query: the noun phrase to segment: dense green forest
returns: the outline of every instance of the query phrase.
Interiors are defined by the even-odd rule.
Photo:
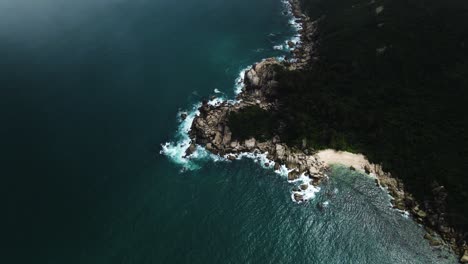
[[[282,122],[283,128],[275,131],[289,144],[299,146],[306,137],[309,146],[316,149],[333,148],[365,153],[372,162],[383,164],[385,169],[403,180],[409,190],[421,201],[431,200],[431,190],[435,183],[445,186],[448,192],[447,205],[447,217],[450,223],[463,233],[468,230],[468,116],[468,1],[454,0],[442,1],[432,0],[303,0],[303,5],[312,19],[322,18],[318,24],[319,42],[317,53],[319,60],[307,69],[299,71],[282,71],[278,74],[280,110],[272,120],[273,124],[257,126],[255,134],[270,134],[265,130]],[[244,127],[255,126],[255,122],[244,122]],[[233,129],[234,134],[240,130]]]

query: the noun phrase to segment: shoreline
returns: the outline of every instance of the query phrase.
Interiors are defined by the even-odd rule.
[[[191,144],[187,149],[185,156],[189,158],[198,145],[204,146],[207,151],[230,160],[238,159],[247,153],[264,155],[266,160],[263,167],[273,167],[277,171],[283,171],[291,182],[300,180],[304,182],[300,188],[292,191],[292,199],[298,203],[304,202],[314,197],[306,193],[318,192],[320,183],[327,178],[326,174],[331,164],[340,164],[375,177],[376,186],[385,190],[391,197],[392,207],[401,213],[410,216],[417,223],[422,225],[427,232],[424,238],[428,240],[430,245],[435,247],[447,245],[457,254],[468,261],[468,247],[457,245],[456,239],[458,235],[452,228],[448,227],[444,219],[433,218],[430,212],[425,212],[411,194],[405,191],[405,187],[401,180],[382,170],[382,166],[370,163],[364,155],[336,151],[329,149],[312,152],[305,147],[301,149],[288,147],[277,135],[261,143],[254,138],[242,141],[234,140],[227,124],[227,117],[232,112],[236,112],[245,107],[256,106],[269,111],[279,109],[275,101],[270,100],[274,95],[278,84],[275,80],[275,68],[279,66],[290,71],[303,69],[312,66],[317,57],[315,56],[317,37],[316,21],[311,21],[309,17],[303,14],[298,0],[288,0],[295,23],[300,23],[301,27],[298,31],[301,40],[297,43],[288,43],[291,49],[292,59],[285,61],[280,61],[274,58],[265,59],[244,71],[240,80],[243,84],[242,91],[236,96],[237,102],[228,101],[213,103],[204,101],[199,109],[199,115],[194,118],[189,133]],[[444,186],[438,186],[435,195],[446,196]]]

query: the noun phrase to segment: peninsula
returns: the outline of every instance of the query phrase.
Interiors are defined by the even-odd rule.
[[[448,43],[440,41],[411,53],[407,53],[418,43],[428,38],[443,38],[445,34],[459,37],[459,54],[467,56],[461,25],[448,32],[431,31],[437,20],[425,14],[420,3],[412,4],[390,3],[388,13],[384,3],[359,1],[351,7],[343,1],[326,4],[319,0],[290,0],[293,16],[301,26],[299,43],[290,43],[291,57],[284,60],[269,58],[257,63],[245,72],[242,81],[245,86],[234,102],[224,102],[214,105],[204,101],[191,127],[190,136],[192,143],[185,153],[188,157],[199,144],[213,153],[233,160],[242,153],[263,153],[271,161],[264,165],[280,169],[283,165],[288,171],[288,180],[294,180],[302,176],[309,177],[310,182],[293,191],[293,199],[300,203],[307,199],[300,191],[317,186],[327,178],[326,173],[332,163],[342,164],[375,177],[376,185],[386,189],[393,198],[392,203],[394,208],[410,214],[414,220],[424,225],[427,231],[425,238],[434,246],[448,243],[461,258],[461,262],[468,263],[468,247],[466,243],[468,195],[464,188],[468,180],[461,174],[466,166],[466,136],[462,133],[466,118],[452,119],[459,109],[448,105],[450,101],[461,106],[466,94],[466,77],[459,74],[468,73],[466,56],[461,56],[459,68],[452,71],[448,62],[435,53],[430,61],[423,57],[436,48],[444,52]],[[398,35],[396,31],[418,20],[426,28],[410,38],[402,33]],[[453,140],[460,140],[460,155],[450,154],[439,159],[443,160],[452,159],[453,163],[438,161],[438,153],[445,156],[451,149]],[[395,11],[403,8],[424,13],[420,17]],[[443,123],[436,123],[435,113],[443,113],[447,115]],[[457,21],[440,12],[441,19],[451,25]],[[453,85],[440,97],[444,81]],[[440,153],[431,149],[431,144],[440,148]],[[433,63],[438,63],[448,66],[443,68]],[[439,10],[435,4],[428,7]],[[448,139],[444,145],[438,141]],[[438,126],[445,126],[446,130],[441,130]]]

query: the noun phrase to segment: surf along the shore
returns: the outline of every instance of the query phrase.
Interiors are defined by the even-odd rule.
[[[236,96],[235,100],[214,97],[195,106],[191,112],[180,112],[181,125],[178,132],[178,142],[164,144],[161,153],[170,157],[174,162],[183,165],[184,169],[199,169],[199,162],[203,160],[227,161],[241,159],[245,157],[252,159],[263,167],[269,169],[274,169],[276,173],[287,177],[288,182],[294,184],[291,194],[291,199],[297,203],[303,203],[314,198],[316,193],[320,191],[320,183],[327,180],[331,164],[340,164],[375,178],[376,185],[391,196],[392,207],[406,217],[410,215],[417,223],[424,224],[427,213],[423,211],[410,193],[406,192],[403,183],[382,170],[382,166],[370,163],[364,155],[346,152],[340,152],[330,149],[311,153],[307,151],[289,147],[277,136],[261,141],[254,138],[243,140],[237,140],[232,137],[232,133],[228,125],[228,116],[250,107],[256,107],[268,111],[278,107],[270,98],[274,95],[278,84],[275,80],[276,70],[280,68],[291,71],[313,66],[314,62],[317,58],[315,47],[317,40],[317,21],[313,21],[303,13],[298,0],[292,0],[284,2],[291,17],[290,22],[298,34],[284,43],[275,46],[274,48],[288,51],[292,54],[291,58],[282,57],[265,59],[241,71],[235,86]],[[436,232],[429,229],[426,237],[432,245],[438,245],[444,243]]]

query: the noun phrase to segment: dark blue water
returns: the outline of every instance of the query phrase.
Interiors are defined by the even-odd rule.
[[[365,177],[338,170],[328,186],[324,186],[314,201],[304,205],[296,205],[290,201],[291,186],[283,178],[249,161],[206,163],[197,170],[181,172],[181,167],[159,152],[164,142],[173,141],[179,124],[176,117],[180,109],[189,109],[197,102],[213,94],[215,88],[232,97],[234,80],[242,68],[263,58],[284,55],[272,48],[293,35],[280,0],[236,1],[203,0],[171,1],[128,0],[80,1],[52,0],[5,0],[0,3],[0,117],[2,220],[2,245],[1,263],[359,263],[442,263],[441,253],[430,248],[424,240],[421,228],[388,208],[388,198]],[[323,213],[315,205],[325,199],[330,203]],[[328,188],[339,191],[332,197],[326,197]]]

